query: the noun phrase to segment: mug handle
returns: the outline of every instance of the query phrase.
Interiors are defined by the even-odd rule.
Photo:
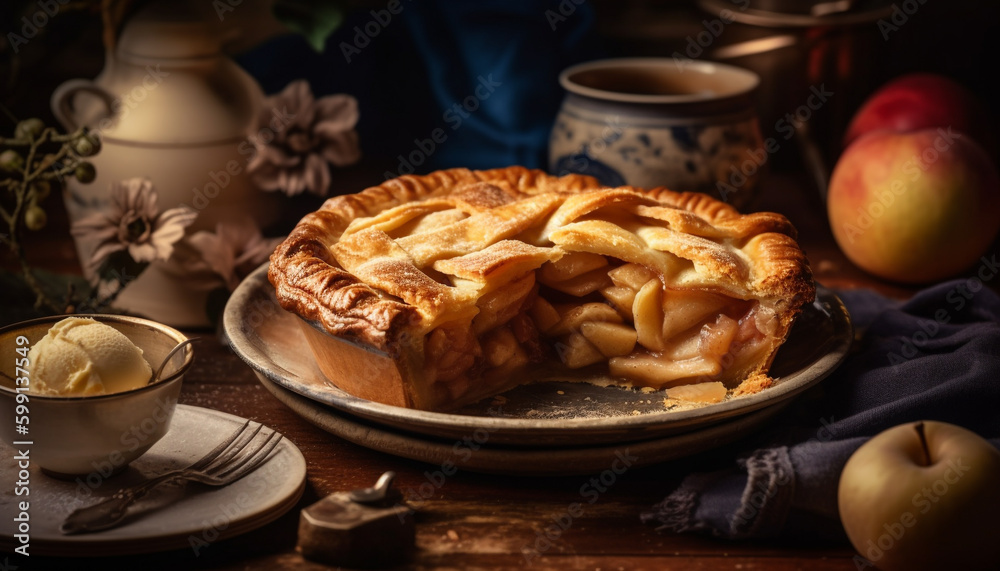
[[[74,131],[80,126],[76,118],[76,111],[73,104],[75,97],[78,93],[85,92],[98,96],[104,104],[107,110],[106,116],[110,117],[113,113],[112,108],[115,98],[109,93],[89,80],[81,79],[73,79],[63,83],[54,90],[51,99],[51,108],[54,115],[68,131]]]

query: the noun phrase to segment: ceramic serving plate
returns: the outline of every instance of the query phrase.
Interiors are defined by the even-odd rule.
[[[325,378],[315,363],[297,317],[279,307],[266,275],[266,264],[245,279],[229,300],[224,317],[225,330],[236,353],[262,377],[274,385],[322,405],[341,418],[351,417],[379,426],[436,438],[458,441],[480,430],[489,432],[491,445],[544,448],[589,446],[642,441],[699,430],[768,408],[788,403],[788,399],[821,381],[842,362],[850,346],[853,334],[849,315],[838,297],[820,286],[816,301],[805,309],[771,367],[777,383],[761,393],[686,410],[666,410],[663,392],[644,393],[636,390],[582,383],[548,382],[518,387],[494,398],[447,413],[415,410],[381,404],[349,395]]]
[[[283,388],[258,372],[259,380],[275,397],[309,422],[328,432],[353,443],[382,452],[443,467],[450,466],[465,471],[516,476],[560,476],[594,474],[607,470],[647,466],[695,454],[734,442],[762,426],[783,408],[781,403],[696,430],[639,441],[612,442],[573,446],[555,445],[550,447],[528,446],[508,446],[496,443],[489,428],[477,428],[459,439],[445,439],[383,425],[353,416]]]
[[[197,484],[161,487],[135,504],[119,527],[93,533],[63,536],[59,529],[68,514],[147,478],[192,464],[244,423],[245,419],[219,411],[179,404],[167,434],[119,474],[107,478],[101,471],[106,467],[96,464],[93,473],[70,480],[50,478],[33,466],[30,473],[30,554],[39,556],[96,557],[125,555],[191,548],[196,555],[210,549],[215,542],[251,531],[276,519],[296,505],[305,488],[306,462],[299,449],[287,439],[282,439],[265,463],[241,479],[222,487],[209,487]],[[0,550],[10,552],[20,544],[12,517],[0,523]],[[0,513],[15,515],[17,503],[25,498],[3,493],[0,497]],[[0,480],[13,483],[17,478],[17,462],[1,462]],[[0,452],[9,458],[15,454],[0,442]]]

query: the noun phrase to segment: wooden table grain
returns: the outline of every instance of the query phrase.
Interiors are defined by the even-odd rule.
[[[396,484],[417,508],[417,550],[408,569],[588,569],[592,570],[693,569],[853,570],[853,552],[847,544],[805,545],[800,541],[732,542],[699,536],[662,533],[640,522],[638,515],[658,501],[690,471],[726,465],[734,459],[738,444],[679,461],[625,471],[590,504],[593,494],[581,495],[581,488],[597,475],[543,478],[497,476],[460,472],[443,480],[433,474],[439,467],[380,453],[346,442],[307,423],[266,391],[246,365],[214,336],[197,332],[203,339],[196,348],[197,360],[184,382],[180,403],[219,410],[261,422],[279,431],[299,447],[307,460],[307,488],[299,505],[278,520],[241,536],[179,551],[143,556],[101,558],[87,562],[95,569],[218,569],[223,570],[328,569],[303,559],[295,550],[299,510],[330,493],[372,485],[384,470],[396,471]],[[32,557],[30,569],[65,569],[66,560]],[[433,494],[424,500],[419,490],[428,482],[435,488]],[[581,504],[579,511],[570,504]]]
[[[86,563],[90,569],[202,569],[235,570],[328,569],[304,559],[295,550],[299,510],[328,494],[371,485],[387,469],[397,472],[397,484],[417,509],[417,549],[406,569],[493,569],[684,570],[688,569],[855,570],[854,552],[845,541],[823,544],[797,540],[733,542],[698,535],[662,533],[640,521],[639,515],[660,500],[689,472],[733,465],[740,442],[693,457],[649,467],[626,470],[594,500],[580,491],[594,476],[543,478],[493,476],[460,471],[442,480],[432,475],[439,467],[388,455],[346,442],[309,424],[272,396],[256,379],[252,371],[213,332],[191,331],[204,339],[196,348],[196,362],[184,382],[180,403],[219,410],[261,422],[279,431],[299,447],[307,460],[307,489],[298,505],[278,520],[243,535],[194,548],[142,556],[99,558]],[[832,287],[873,287],[891,296],[906,297],[913,290],[878,282],[851,265],[834,245],[819,200],[793,178],[774,183],[756,207],[784,212],[795,222],[819,282]],[[57,266],[73,257],[66,237],[53,240],[48,263]],[[67,560],[33,557],[24,569],[66,569]],[[433,494],[421,499],[418,489],[430,481]]]

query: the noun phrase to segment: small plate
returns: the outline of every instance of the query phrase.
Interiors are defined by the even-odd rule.
[[[251,531],[276,519],[296,505],[304,490],[306,471],[305,460],[298,448],[287,439],[282,439],[268,460],[257,469],[238,481],[223,487],[208,487],[195,484],[161,488],[135,505],[122,526],[100,532],[68,536],[60,533],[59,527],[70,512],[151,476],[191,464],[216,446],[221,439],[241,426],[245,419],[218,411],[178,404],[167,435],[120,473],[106,480],[99,471],[72,481],[55,480],[32,467],[28,486],[31,496],[0,495],[0,512],[11,515],[0,522],[0,549],[9,553],[20,544],[14,537],[19,501],[30,501],[30,554],[44,556],[117,556],[189,548],[205,549],[214,542]],[[17,462],[0,462],[0,481],[12,483],[18,479]],[[4,444],[4,458],[12,458],[14,453]]]
[[[651,465],[706,451],[738,440],[765,423],[791,401],[786,401],[698,430],[636,442],[610,443],[584,447],[560,446],[545,448],[535,446],[517,447],[496,445],[491,429],[479,428],[454,441],[440,439],[408,431],[397,430],[349,415],[283,388],[257,373],[260,382],[278,399],[307,421],[330,433],[353,443],[382,452],[439,466],[450,466],[464,471],[519,476],[562,476],[595,474],[610,469],[614,470]]]
[[[354,397],[337,388],[320,372],[300,327],[299,318],[281,308],[266,277],[266,265],[254,271],[231,296],[224,315],[225,329],[234,351],[260,375],[276,385],[347,414],[393,428],[445,439],[462,439],[480,429],[489,430],[492,443],[527,447],[591,446],[595,444],[633,442],[697,430],[781,403],[826,378],[844,360],[854,336],[846,308],[832,291],[819,286],[816,302],[806,306],[772,365],[771,373],[776,379],[775,385],[759,393],[687,410],[665,410],[662,392],[644,393],[640,391],[585,383],[547,382],[521,386],[504,393],[503,399],[488,399],[449,413],[406,409]]]

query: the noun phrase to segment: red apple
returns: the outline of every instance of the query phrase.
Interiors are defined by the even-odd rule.
[[[861,137],[845,150],[832,172],[828,196],[828,216],[836,242],[851,261],[868,272],[886,279],[910,283],[925,283],[949,277],[969,267],[984,253],[1000,229],[1000,175],[984,151],[967,136],[943,128],[904,133],[876,131]]]
[[[1000,543],[997,536],[997,518],[1000,508],[1000,452],[986,440],[965,428],[942,422],[926,421],[895,426],[877,435],[861,446],[850,458],[844,467],[839,481],[838,506],[842,524],[852,544],[860,555],[884,571],[904,570],[909,571],[957,569],[968,570],[994,570],[1000,560]],[[867,567],[867,562],[856,560],[858,569]]]
[[[995,140],[985,108],[971,91],[947,77],[928,73],[914,73],[897,78],[885,84],[867,99],[855,114],[844,136],[845,147],[864,134],[878,130],[905,132],[942,127],[965,133],[990,152],[994,151]]]

